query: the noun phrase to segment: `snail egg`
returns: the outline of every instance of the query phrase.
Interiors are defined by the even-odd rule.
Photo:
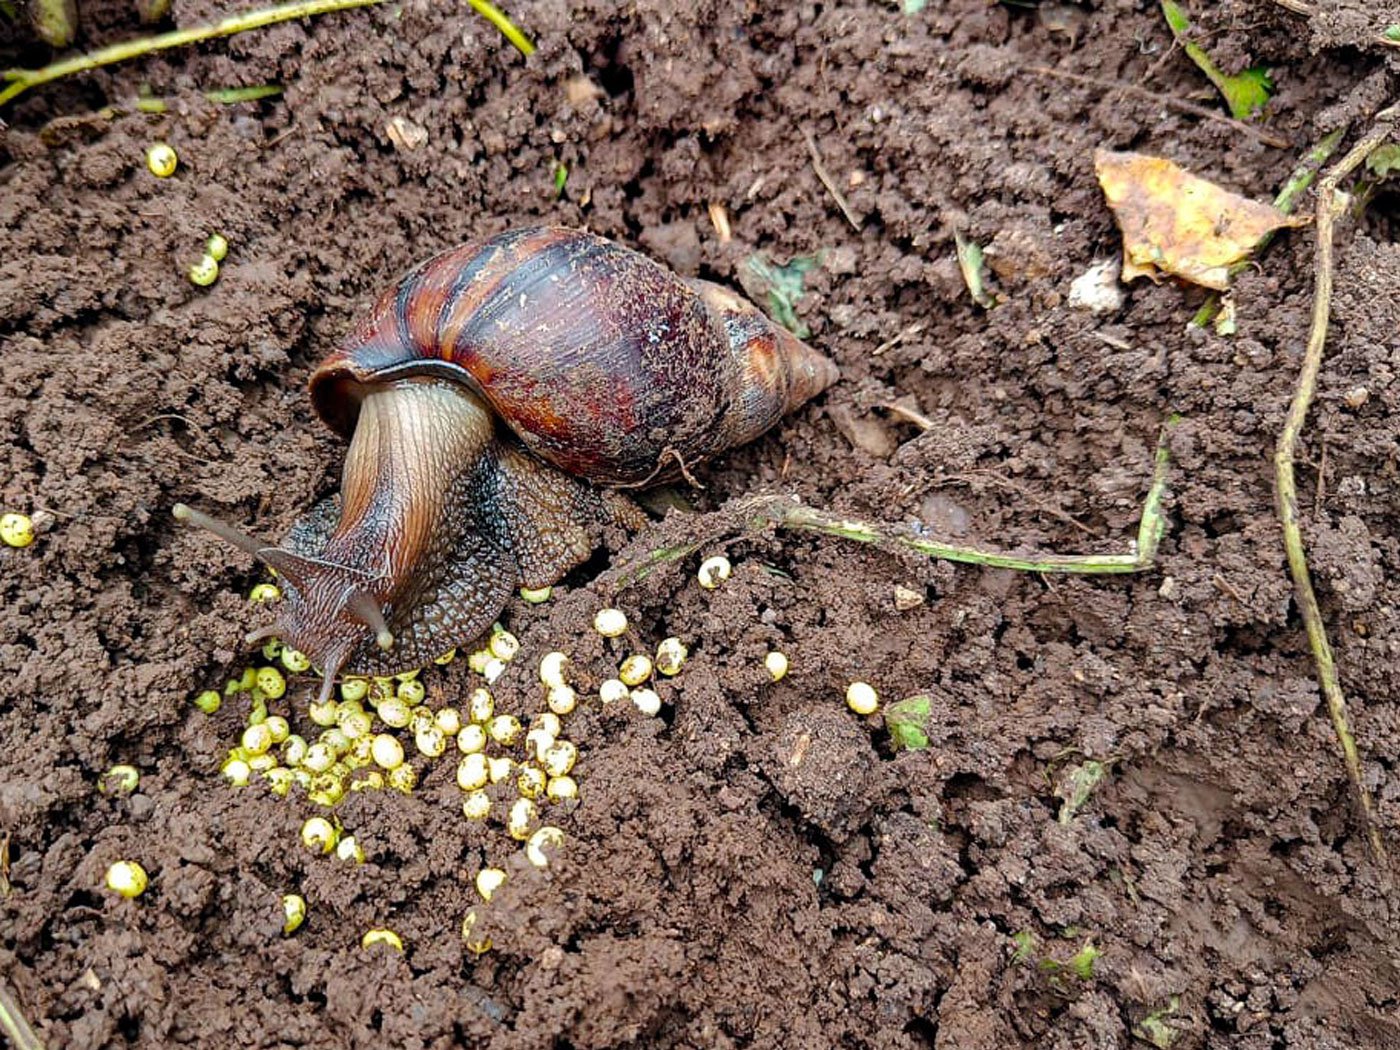
[[[215,714],[221,706],[222,698],[217,690],[205,690],[195,698],[194,705],[207,714]]]
[[[494,684],[501,676],[507,668],[506,662],[497,657],[492,656],[487,662],[481,674],[489,684]]]
[[[567,776],[572,770],[577,760],[578,753],[575,745],[571,742],[560,740],[547,749],[541,759],[545,772],[552,777]]]
[[[276,601],[281,598],[281,590],[275,584],[263,582],[254,586],[249,593],[249,603],[260,603]]]
[[[309,746],[301,763],[302,767],[312,773],[322,773],[330,769],[335,761],[335,753],[325,742],[319,741]]]
[[[285,669],[293,673],[303,673],[310,669],[310,660],[301,651],[290,648],[283,648],[280,659]]]
[[[564,834],[560,828],[546,825],[537,829],[526,842],[525,850],[527,858],[531,864],[538,868],[544,868],[548,866],[548,858],[545,849],[555,850],[564,843]]]
[[[626,698],[629,692],[627,685],[619,679],[613,678],[601,682],[599,689],[599,695],[602,703],[607,704],[619,701]]]
[[[764,665],[772,681],[777,682],[786,676],[789,668],[789,661],[787,656],[779,651],[772,651],[765,656]]]
[[[538,819],[538,809],[532,800],[524,798],[519,798],[512,804],[507,821],[507,829],[512,838],[522,841],[526,840],[534,830],[535,824]]]
[[[329,853],[335,848],[339,837],[337,831],[330,821],[322,817],[311,817],[304,824],[301,831],[301,837],[303,844],[314,852]]]
[[[627,686],[639,686],[651,676],[653,666],[651,659],[643,654],[633,654],[625,659],[620,667],[618,676]]]
[[[618,609],[612,608],[606,608],[598,611],[594,619],[595,630],[604,637],[612,638],[620,636],[627,630],[628,622],[625,613]]]
[[[308,714],[311,721],[317,726],[326,727],[336,724],[340,705],[335,700],[328,700],[325,704],[313,702],[308,706]]]
[[[480,724],[472,723],[462,727],[457,736],[457,748],[464,754],[472,754],[482,752],[486,746],[488,737],[485,730]]]
[[[470,694],[468,712],[471,723],[485,723],[492,718],[494,711],[494,701],[490,692],[483,688],[477,688]]]
[[[459,763],[456,776],[458,785],[465,791],[474,791],[484,787],[489,781],[489,769],[486,756],[478,751],[466,755]]]
[[[492,943],[490,938],[475,933],[475,927],[478,921],[478,916],[475,909],[470,909],[464,918],[462,926],[462,935],[467,949],[475,954],[483,954],[491,949]]]
[[[340,839],[336,846],[335,851],[337,858],[346,863],[362,864],[365,860],[365,854],[353,835],[349,835]]]
[[[491,804],[490,796],[484,790],[476,789],[467,793],[463,803],[463,815],[470,820],[484,820],[489,816]]]
[[[662,705],[661,698],[655,691],[647,688],[632,689],[631,696],[634,704],[642,714],[652,717],[659,715]]]
[[[208,287],[216,281],[219,275],[219,263],[207,253],[189,267],[187,275],[191,283],[199,287]]]
[[[721,555],[715,555],[705,560],[700,566],[697,574],[699,584],[702,588],[710,590],[716,589],[732,575],[732,566],[729,560]]]
[[[556,687],[566,684],[564,673],[569,661],[568,657],[562,652],[553,651],[546,654],[540,661],[539,674],[542,683],[548,687]]]
[[[210,236],[206,243],[206,254],[217,262],[222,262],[226,256],[229,248],[229,243],[223,235],[216,233]]]
[[[434,717],[434,725],[447,736],[456,736],[462,728],[460,713],[456,707],[444,707],[437,711]]]
[[[273,744],[280,744],[287,740],[290,734],[290,727],[286,718],[281,716],[270,716],[263,723],[271,734]]]
[[[504,870],[492,867],[479,869],[475,879],[475,886],[479,894],[484,901],[489,902],[495,893],[507,880],[507,875]]]
[[[494,634],[490,640],[489,647],[493,656],[502,661],[508,662],[516,656],[520,648],[520,644],[516,636],[509,632],[503,630]]]
[[[373,718],[366,712],[353,710],[346,713],[339,720],[339,727],[346,737],[353,741],[363,738],[371,734],[373,727]]]
[[[381,701],[377,709],[379,718],[386,725],[392,728],[402,728],[407,726],[412,718],[412,709],[403,699],[396,697],[390,697]]]
[[[542,588],[521,588],[519,592],[521,598],[528,603],[533,604],[540,604],[549,600],[552,594],[552,587],[547,586]]]
[[[521,723],[515,716],[507,714],[494,717],[487,723],[486,730],[491,739],[505,747],[512,746],[520,736],[522,729]]]
[[[559,736],[562,731],[562,723],[560,718],[556,713],[549,711],[543,711],[536,715],[531,724],[531,729],[541,729],[553,737]]]
[[[262,692],[267,699],[279,699],[286,693],[285,677],[274,667],[262,667],[256,671],[256,688]]]
[[[174,174],[178,166],[178,156],[175,150],[168,144],[159,142],[151,145],[148,150],[146,160],[148,168],[152,174],[159,178],[166,178]]]
[[[526,735],[525,740],[527,751],[532,753],[538,758],[542,758],[544,754],[555,742],[557,735],[541,727],[529,730]]]
[[[410,706],[415,706],[422,703],[426,696],[426,689],[422,682],[415,679],[411,679],[398,684],[396,691],[397,698],[401,700]]]
[[[441,756],[445,752],[447,736],[435,724],[415,732],[415,746],[420,753],[426,757],[433,758]]]
[[[499,783],[509,778],[514,770],[515,764],[509,757],[490,757],[487,759],[488,777],[491,784]]]
[[[654,668],[663,675],[670,677],[678,674],[688,656],[688,649],[678,637],[668,637],[658,645]]]
[[[133,861],[117,861],[110,866],[106,873],[106,884],[109,889],[123,897],[130,899],[140,896],[148,886],[148,876],[141,865]]]
[[[308,743],[301,735],[293,734],[288,736],[281,746],[281,755],[283,762],[289,766],[300,766],[308,753]]]
[[[846,703],[851,710],[860,715],[869,715],[875,713],[879,706],[878,695],[873,687],[862,681],[851,682],[846,691]]]
[[[575,690],[567,685],[549,687],[546,700],[550,713],[558,716],[567,715],[576,709],[577,697]]]
[[[35,538],[35,533],[32,519],[27,515],[11,512],[0,516],[0,540],[10,547],[21,548],[29,546]]]
[[[265,754],[273,744],[272,733],[265,724],[258,724],[247,727],[242,734],[241,744],[245,752],[251,756],[255,756]]]
[[[546,786],[546,798],[552,802],[560,802],[577,798],[578,794],[577,784],[572,776],[567,775],[551,778]]]
[[[394,931],[387,929],[371,929],[364,934],[361,942],[362,948],[367,950],[376,944],[384,944],[401,953],[405,950],[401,938]]]
[[[388,734],[378,734],[372,739],[371,752],[375,764],[385,770],[392,770],[402,765],[405,755],[403,746],[396,738]]]
[[[369,690],[369,681],[364,678],[345,678],[342,683],[340,689],[340,695],[344,701],[363,701],[368,694]]]
[[[521,765],[519,770],[516,782],[518,793],[523,797],[536,800],[544,794],[547,783],[547,775],[541,770],[531,765]]]
[[[238,758],[231,758],[223,764],[221,772],[233,787],[243,787],[248,784],[251,774],[251,768],[245,760]]]
[[[405,763],[389,771],[386,777],[387,786],[404,794],[411,794],[418,782],[418,775],[416,769],[410,763]]]
[[[283,930],[284,935],[291,935],[303,924],[307,911],[307,906],[304,898],[296,894],[287,894],[282,897],[282,905],[284,917]]]

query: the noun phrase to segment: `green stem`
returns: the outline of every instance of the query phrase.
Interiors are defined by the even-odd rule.
[[[1283,214],[1288,215],[1294,211],[1301,196],[1312,185],[1322,166],[1331,156],[1340,142],[1346,130],[1345,126],[1329,133],[1302,158],[1274,199],[1274,207]],[[1221,303],[1220,293],[1212,292],[1189,322],[1196,327],[1204,327],[1212,322],[1219,311]],[[1271,242],[1278,231],[1274,230],[1261,237],[1249,257],[1234,264],[1228,271],[1231,278],[1250,266]]]
[[[511,22],[507,16],[487,0],[468,0],[471,7],[495,26],[510,43],[525,57],[532,55],[536,49],[533,43]]]
[[[1154,563],[1165,524],[1161,509],[1170,462],[1167,435],[1175,417],[1164,427],[1154,458],[1154,477],[1143,505],[1136,543],[1129,552],[1114,554],[1060,555],[1019,555],[985,548],[956,545],[925,537],[904,524],[876,524],[837,516],[803,505],[785,497],[755,497],[738,501],[693,530],[684,544],[652,550],[634,563],[622,565],[608,574],[613,587],[620,590],[636,583],[658,568],[681,559],[729,534],[761,531],[769,526],[818,533],[887,548],[902,548],[938,559],[1025,572],[1091,575],[1135,573],[1148,568]]]
[[[1374,858],[1386,870],[1387,854],[1374,813],[1371,797],[1363,779],[1361,763],[1339,676],[1310,574],[1301,531],[1294,465],[1295,452],[1315,391],[1327,337],[1334,277],[1333,236],[1335,222],[1347,206],[1338,184],[1392,134],[1400,105],[1392,105],[1377,115],[1372,130],[1328,172],[1319,184],[1316,208],[1316,279],[1310,330],[1302,366],[1284,426],[1278,439],[1275,454],[1276,509],[1282,528],[1284,545],[1301,617],[1304,622],[1319,681]]]
[[[57,62],[36,70],[14,69],[4,71],[0,78],[13,82],[0,91],[0,107],[26,90],[67,76],[164,50],[236,34],[291,20],[332,12],[374,5],[383,0],[299,0],[295,2],[230,16],[216,23],[124,42]]]

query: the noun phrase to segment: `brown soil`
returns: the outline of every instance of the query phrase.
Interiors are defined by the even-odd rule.
[[[1220,105],[1149,3],[1097,0],[1085,6],[825,4],[511,3],[541,49],[527,63],[465,5],[409,0],[137,61],[30,93],[9,109],[0,147],[0,507],[53,515],[34,547],[0,555],[0,949],[0,972],[49,1046],[738,1047],[1127,1047],[1155,1011],[1175,1047],[1321,1048],[1399,1046],[1400,917],[1367,855],[1294,605],[1271,507],[1271,451],[1294,382],[1310,304],[1310,235],[1287,233],[1237,285],[1238,336],[1186,329],[1200,292],[1139,282],[1105,318],[1069,307],[1068,282],[1118,246],[1091,169],[1095,146],[1158,152],[1252,197],[1271,196],[1307,147],[1345,119],[1358,129],[1395,88],[1357,5],[1315,26],[1273,4],[1233,0],[1200,17],[1224,66],[1273,65],[1279,87],[1265,123],[1286,150],[1164,105],[1157,96]],[[361,868],[311,855],[297,840],[311,801],[227,787],[217,770],[247,716],[246,701],[204,716],[189,698],[245,666],[252,564],[169,519],[181,499],[274,537],[335,486],[342,447],[308,412],[307,372],[390,280],[437,249],[532,219],[582,225],[730,285],[750,254],[827,253],[797,309],[844,379],[765,438],[702,469],[702,508],[754,491],[787,492],[845,514],[924,523],[951,538],[1036,550],[1120,550],[1134,530],[1160,421],[1177,411],[1167,535],[1158,567],[1137,577],[1055,579],[925,561],[795,533],[729,543],[736,576],[713,594],[694,586],[695,556],[618,595],[640,646],[677,633],[693,650],[660,720],[589,705],[572,718],[582,802],[552,811],[569,842],[548,874],[529,868],[499,826],[464,822],[449,760],[429,764],[417,793],[355,793],[336,811],[370,856]],[[1313,563],[1382,825],[1400,848],[1400,569],[1396,198],[1384,195],[1340,236],[1337,317],[1300,468]],[[535,710],[537,656],[563,646],[594,685],[616,654],[587,628],[605,593],[599,559],[544,606],[507,609],[525,651],[496,689],[504,709]],[[878,721],[851,715],[840,696],[851,679],[933,699],[932,747],[896,755]],[[483,921],[497,946],[477,958],[457,933],[484,862],[512,872]],[[987,247],[997,309],[972,305],[954,263],[953,230]],[[135,35],[134,4],[85,3],[83,48]],[[1055,789],[1086,759],[1110,763],[1108,775],[1067,824]],[[182,272],[211,230],[234,245],[216,286],[196,290]],[[153,885],[134,902],[103,889],[105,867],[120,856],[144,863]],[[808,130],[861,227],[854,232],[814,173],[801,131]],[[118,761],[142,769],[139,792],[118,800],[94,790],[99,773]],[[475,678],[460,662],[427,677],[434,702],[459,702]],[[205,89],[283,83],[281,99],[218,107]],[[1038,64],[1147,88],[1147,95],[1102,90],[1029,73]],[[634,557],[686,533],[674,514],[612,553]],[[173,142],[184,166],[163,182],[144,170],[145,146]],[[307,925],[283,939],[279,897],[296,889],[311,902]],[[759,661],[776,644],[793,658],[788,679],[767,685]],[[175,0],[176,24],[200,23],[231,5]],[[406,953],[358,946],[375,925],[400,932]],[[1089,942],[1102,953],[1084,978],[1057,967]],[[386,129],[400,117],[427,134],[415,149],[397,146]],[[170,103],[163,116],[133,111],[140,84]],[[38,65],[43,48],[12,36],[6,58]],[[706,211],[724,203],[735,238],[721,245]],[[882,407],[897,400],[933,422],[924,432]],[[280,705],[305,727],[305,681]],[[896,583],[923,593],[925,605],[898,612]],[[563,197],[553,194],[554,162],[569,166]]]

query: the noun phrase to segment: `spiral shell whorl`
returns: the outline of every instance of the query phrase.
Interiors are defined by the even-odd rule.
[[[584,231],[534,226],[450,250],[419,266],[388,294],[312,377],[312,398],[323,419],[344,434],[353,430],[358,388],[412,374],[450,375],[477,391],[530,451],[570,474],[600,483],[636,484],[657,478],[669,465],[691,465],[752,438],[835,379],[835,367],[730,291],[701,281],[687,281],[646,257]]]

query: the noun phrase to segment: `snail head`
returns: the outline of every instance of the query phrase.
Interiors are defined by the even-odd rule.
[[[171,511],[177,520],[203,528],[258,559],[278,574],[285,592],[277,620],[249,633],[245,640],[249,645],[275,637],[305,654],[324,677],[318,701],[324,703],[330,696],[335,679],[360,646],[370,641],[387,653],[396,643],[376,591],[377,575],[352,567],[295,553],[279,546],[269,546],[218,519],[179,503]]]

